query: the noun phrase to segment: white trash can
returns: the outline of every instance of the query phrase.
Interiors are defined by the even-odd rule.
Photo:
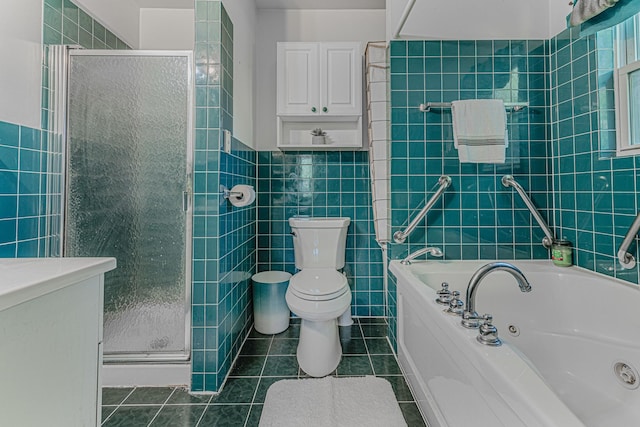
[[[253,287],[253,307],[255,326],[257,332],[268,335],[281,333],[289,327],[290,311],[285,299],[286,291],[291,277],[290,273],[279,271],[266,271],[252,275]]]

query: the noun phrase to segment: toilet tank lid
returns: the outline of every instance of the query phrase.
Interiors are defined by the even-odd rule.
[[[290,217],[289,220],[289,226],[297,228],[340,228],[347,227],[350,223],[350,217]]]

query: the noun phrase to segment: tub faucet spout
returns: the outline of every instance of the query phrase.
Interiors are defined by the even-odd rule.
[[[461,322],[463,326],[470,329],[479,327],[481,318],[475,310],[475,298],[479,284],[488,274],[497,271],[504,271],[510,273],[516,280],[522,292],[531,292],[531,286],[525,276],[518,268],[511,264],[503,262],[495,262],[484,265],[474,273],[469,282],[466,293],[466,307]]]

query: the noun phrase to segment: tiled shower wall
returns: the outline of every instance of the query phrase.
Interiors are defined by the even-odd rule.
[[[250,279],[255,270],[256,260],[256,204],[241,208],[233,207],[221,194],[221,184],[229,188],[237,184],[256,185],[256,152],[232,138],[230,154],[222,150],[225,130],[231,131],[233,126],[233,25],[220,1],[196,1],[196,39],[195,51],[196,73],[196,112],[194,166],[194,224],[192,310],[192,391],[219,391],[251,325],[252,315]]]
[[[614,63],[613,30],[606,30],[594,36],[580,37],[576,30],[567,30],[552,39],[550,47],[551,77],[551,111],[550,124],[553,136],[555,214],[558,234],[574,242],[574,262],[584,268],[638,284],[638,267],[623,271],[616,259],[618,248],[640,207],[639,193],[640,183],[640,157],[615,157],[615,120],[613,90],[613,69]],[[638,244],[633,244],[629,251],[638,259]]]
[[[344,270],[353,293],[352,314],[359,316],[384,316],[383,266],[381,250],[375,240],[369,174],[368,153],[364,151],[324,152],[276,152],[258,152],[258,271],[279,270],[295,273],[293,246],[288,218],[298,215],[325,217],[345,216],[351,218],[347,239]]]
[[[547,76],[548,42],[541,40],[476,41],[392,41],[390,47],[391,99],[391,214],[393,231],[404,228],[434,192],[440,175],[450,175],[452,183],[443,196],[404,244],[391,244],[390,258],[397,259],[426,245],[442,247],[446,259],[517,259],[548,258],[548,251],[540,244],[544,235],[515,191],[500,184],[501,177],[509,173],[523,186],[545,218],[549,218],[550,192],[550,148],[547,121]],[[508,145],[505,164],[484,164],[460,163],[453,141],[450,109],[435,109],[426,113],[418,110],[419,104],[430,102],[448,102],[460,99],[477,99],[498,98],[511,103],[527,102],[529,106],[521,111],[507,113]],[[389,288],[389,320],[393,332],[396,324],[396,301],[392,277]]]
[[[397,258],[426,244],[442,247],[447,259],[545,258],[549,255],[540,243],[544,235],[515,191],[502,186],[500,179],[507,174],[512,174],[548,218],[550,164],[546,120],[546,42],[540,40],[506,41],[391,41],[391,159],[392,223],[394,230],[406,225],[433,192],[433,188],[441,175],[451,176],[452,184],[426,219],[407,240],[408,244],[392,246],[391,258]],[[507,113],[509,145],[505,164],[486,164],[460,163],[453,141],[450,108],[421,113],[418,108],[421,103],[497,97],[511,103],[525,102],[529,105],[525,110]]]
[[[51,221],[50,215],[58,215],[47,206],[47,184],[50,179],[56,179],[59,175],[61,168],[56,166],[62,163],[61,147],[51,143],[48,130],[48,95],[49,88],[46,46],[54,44],[80,45],[84,48],[109,49],[128,49],[125,43],[69,0],[43,0],[43,72],[41,129],[34,129],[0,121],[0,257],[28,257],[47,256],[47,242],[52,237],[47,223]]]

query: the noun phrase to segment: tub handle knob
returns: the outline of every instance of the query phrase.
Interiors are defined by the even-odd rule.
[[[436,301],[438,304],[445,305],[449,305],[451,298],[451,292],[448,288],[449,286],[447,282],[443,282],[441,285],[441,290],[437,291],[438,298],[437,296]]]
[[[479,326],[479,334],[476,339],[481,343],[485,345],[492,346],[500,346],[502,343],[498,336],[498,331],[496,327],[492,324],[493,317],[489,314],[485,314],[482,318],[484,320],[483,324]]]
[[[464,303],[459,297],[461,292],[457,291],[452,291],[450,300],[448,308],[443,311],[448,314],[462,316],[464,309]]]

